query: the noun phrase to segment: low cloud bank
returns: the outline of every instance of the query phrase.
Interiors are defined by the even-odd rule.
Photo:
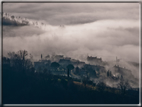
[[[47,54],[61,54],[72,58],[77,59],[84,61],[86,61],[87,55],[95,56],[100,57],[104,60],[102,61],[108,61],[110,65],[107,67],[106,65],[106,69],[110,69],[114,66],[116,57],[120,59],[119,65],[131,70],[131,72],[125,72],[125,73],[124,77],[129,80],[130,80],[130,84],[134,87],[138,87],[139,73],[139,68],[134,66],[127,63],[127,61],[134,62],[139,62],[139,21],[133,20],[99,20],[101,21],[96,21],[91,23],[74,25],[66,26],[51,26],[53,25],[41,26],[40,28],[36,28],[32,26],[16,27],[11,27],[5,26],[3,32],[3,53],[5,56],[8,52],[13,51],[17,51],[25,49],[26,50],[33,55],[35,60],[41,59],[39,58],[42,53],[44,58]],[[108,85],[112,86],[115,82],[113,83],[107,79],[107,80],[104,79]]]
[[[15,29],[13,27],[12,30],[5,28],[3,32],[3,52],[6,53],[9,51],[17,51],[21,49],[25,49],[31,53],[36,56],[40,55],[41,53],[44,55],[56,53],[57,54],[62,54],[75,58],[83,58],[82,56],[90,55],[95,56],[102,57],[105,61],[114,60],[116,56],[121,59],[127,61],[139,62],[139,22],[134,20],[103,20],[101,21],[97,21],[92,23],[75,25],[73,26],[66,26],[62,27],[58,26],[48,26],[44,27],[44,31],[41,30],[37,28],[36,29],[31,26],[20,27]],[[12,35],[17,35],[14,37],[9,37]],[[43,29],[43,27],[40,28]]]

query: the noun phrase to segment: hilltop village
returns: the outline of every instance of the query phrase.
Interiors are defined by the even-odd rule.
[[[119,81],[119,79],[125,75],[125,71],[131,71],[127,69],[114,64],[114,66],[110,69],[106,70],[105,66],[109,66],[109,64],[101,59],[101,58],[91,56],[87,56],[86,60],[88,61],[86,62],[85,62],[78,60],[69,58],[71,57],[66,57],[62,55],[51,55],[53,56],[48,55],[44,57],[43,56],[41,53],[41,59],[37,61],[33,61],[34,72],[37,73],[48,73],[56,75],[68,76],[68,70],[69,68],[69,76],[73,78],[81,79],[86,78],[90,79],[93,78],[100,78],[100,77],[104,78],[108,78],[114,81]],[[8,59],[10,58],[3,57],[3,66],[5,66],[11,64],[12,60]],[[70,67],[68,68],[68,66],[72,66]],[[94,82],[96,82],[95,80]]]
[[[100,76],[104,76],[114,80],[117,81],[118,81],[120,77],[122,77],[123,72],[127,70],[128,71],[127,69],[123,68],[118,65],[114,65],[113,69],[114,69],[113,73],[111,70],[106,70],[105,67],[106,66],[109,64],[101,59],[103,58],[100,58],[91,56],[87,56],[86,61],[87,59],[87,62],[79,61],[81,60],[72,59],[69,57],[65,57],[62,55],[51,55],[53,56],[48,55],[43,58],[42,53],[41,55],[41,59],[39,61],[35,61],[34,64],[35,72],[42,72],[42,73],[46,72],[60,75],[64,75],[67,76],[67,67],[68,65],[72,65],[73,67],[70,71],[70,76],[74,78],[78,78],[81,79],[82,77],[99,78]],[[55,63],[55,67],[54,65]]]

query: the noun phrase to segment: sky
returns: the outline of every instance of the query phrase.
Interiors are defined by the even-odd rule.
[[[62,54],[76,59],[85,60],[87,55],[95,56],[100,57],[105,61],[110,61],[115,60],[116,56],[122,60],[135,62],[139,62],[139,27],[140,23],[139,16],[139,3],[3,3],[3,12],[9,13],[9,14],[26,18],[44,22],[48,24],[46,30],[36,28],[32,26],[16,27],[4,26],[3,31],[3,50],[4,54],[10,51],[17,51],[21,49],[25,49],[36,57],[38,56],[40,59],[40,54],[46,55],[55,53],[58,54]],[[64,25],[64,28],[59,27],[60,25]]]
[[[113,20],[114,19],[118,19],[118,20],[123,19],[127,20],[130,19],[139,20],[139,4],[137,3],[4,3],[3,6],[3,11],[6,12],[10,13],[14,15],[19,15],[19,16],[28,18],[40,20],[44,20],[53,25],[66,24],[64,25],[71,24],[80,24],[92,22],[99,20],[104,20],[109,19]]]

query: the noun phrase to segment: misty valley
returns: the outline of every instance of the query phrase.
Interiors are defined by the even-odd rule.
[[[48,3],[38,7],[36,4],[30,4],[23,3],[13,7],[14,11],[12,13],[12,6],[9,10],[9,3],[4,3],[4,10],[8,10],[2,13],[3,16],[2,21],[3,47],[2,60],[2,103],[5,104],[139,104],[139,38],[139,22],[136,17],[127,19],[128,15],[124,14],[119,16],[115,14],[118,17],[123,17],[119,19],[110,15],[109,13],[109,18],[104,15],[102,19],[102,15],[95,16],[96,12],[93,14],[88,13],[88,11],[93,11],[100,7],[94,4],[87,4],[86,10],[82,9],[85,5],[81,4],[67,5],[67,7],[61,3],[50,7]],[[115,8],[105,4],[103,7],[106,6],[105,11],[109,8],[113,10]],[[57,12],[59,8],[52,9],[58,6],[63,13],[68,16],[61,15],[61,12]],[[34,8],[30,14],[26,10],[30,11],[29,7]],[[21,5],[25,12],[18,10]],[[44,11],[38,13],[37,7]],[[74,5],[78,9],[74,10]],[[122,13],[128,12],[121,10]],[[121,9],[121,4],[116,6],[120,7]],[[63,5],[65,9],[61,10]],[[127,11],[131,11],[133,10],[127,9]],[[128,7],[124,5],[125,8]],[[53,14],[51,11],[53,9]],[[24,16],[28,18],[23,18]],[[9,13],[5,13],[9,11]]]

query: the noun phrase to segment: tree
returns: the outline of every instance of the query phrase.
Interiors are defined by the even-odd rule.
[[[41,55],[41,61],[42,59],[42,53]]]
[[[69,77],[69,70],[68,68],[67,73],[68,79]]]
[[[56,62],[52,62],[51,65],[51,67],[57,69],[60,65],[60,64]]]
[[[123,78],[122,74],[120,78],[123,79]]]
[[[70,65],[67,65],[67,75],[69,78],[69,71],[74,69],[74,66],[72,64],[68,64]]]
[[[81,79],[82,77],[82,81],[86,89],[86,84],[88,84],[89,83],[90,85],[90,79],[88,71],[86,71],[86,76],[82,76]]]
[[[121,94],[124,95],[125,95],[127,89],[131,89],[131,87],[127,79],[126,81],[122,78],[124,77],[121,77],[120,82],[118,85],[118,88],[121,90]]]
[[[17,52],[19,53],[18,54],[22,60],[26,60],[25,59],[28,54],[29,53],[25,50],[21,50]]]
[[[107,77],[111,77],[112,75],[111,71],[108,70],[107,73]]]
[[[33,67],[32,63],[30,59],[26,59],[28,60],[25,60],[24,65],[25,69],[31,69]]]
[[[107,77],[109,77],[109,69],[107,72]]]
[[[87,79],[88,78],[82,77],[82,81],[85,87],[86,87]]]
[[[16,69],[14,70],[20,71],[18,70],[23,71],[31,70],[32,67],[33,69],[32,61],[31,63],[30,59],[25,58],[28,56],[28,52],[25,50],[21,50],[16,53],[14,52],[10,52],[9,51],[8,56],[10,60],[10,65],[14,68]]]
[[[99,82],[97,85],[100,92],[101,90],[101,92],[105,89],[106,85],[104,82]]]
[[[79,67],[76,67],[75,70],[76,73],[79,73]]]
[[[67,67],[69,70],[73,70],[74,68],[75,67],[71,64],[67,65]]]
[[[32,62],[33,58],[33,55],[30,54],[30,59]]]

